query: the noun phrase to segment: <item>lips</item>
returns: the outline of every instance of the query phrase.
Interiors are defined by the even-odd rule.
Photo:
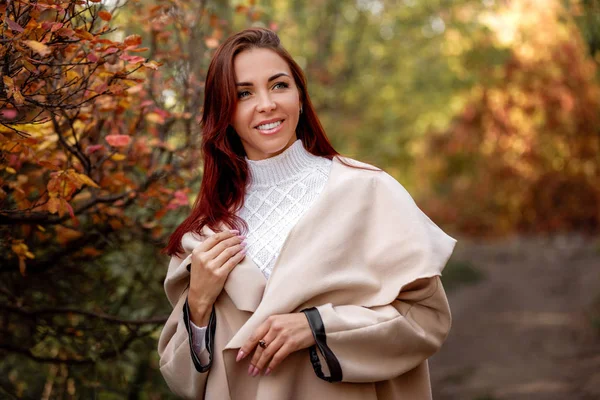
[[[257,125],[254,127],[257,129],[265,129],[264,126],[267,125],[279,122],[283,122],[285,120],[282,118],[273,118],[275,119],[271,119],[263,121],[262,121]]]
[[[282,121],[278,121],[276,122],[265,124],[259,125],[258,128],[260,130],[264,130],[264,131],[273,129],[281,125]]]
[[[274,135],[281,131],[283,129],[285,122],[286,121],[281,119],[277,119],[272,122],[264,123],[264,122],[257,126],[256,128],[259,133],[263,135]]]

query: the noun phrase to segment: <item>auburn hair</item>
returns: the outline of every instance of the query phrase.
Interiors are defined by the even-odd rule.
[[[308,94],[306,80],[301,68],[282,46],[276,33],[265,28],[250,28],[233,35],[226,39],[217,49],[208,68],[205,84],[205,98],[201,122],[202,132],[202,154],[204,162],[204,168],[200,191],[189,216],[173,232],[164,251],[169,255],[182,254],[181,239],[186,232],[200,233],[204,225],[217,232],[223,226],[243,232],[247,230],[247,224],[235,214],[242,207],[249,173],[244,150],[240,139],[230,123],[237,101],[237,92],[235,84],[234,60],[237,55],[244,51],[256,48],[272,50],[287,62],[299,91],[303,111],[300,115],[296,131],[297,138],[301,140],[306,150],[312,154],[330,159],[339,154],[330,143],[312,105]]]

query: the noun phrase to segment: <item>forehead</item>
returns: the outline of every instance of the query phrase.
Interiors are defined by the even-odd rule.
[[[286,61],[275,52],[269,49],[255,48],[254,49],[246,50],[238,54],[234,60],[234,67],[235,77],[237,82],[251,82],[265,80],[277,73],[284,72],[292,76],[290,69]]]

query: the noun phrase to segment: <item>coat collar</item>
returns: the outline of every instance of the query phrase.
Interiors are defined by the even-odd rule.
[[[279,255],[275,261],[271,277],[268,281],[258,267],[249,256],[245,257],[232,271],[229,275],[224,287],[225,291],[237,308],[244,311],[253,312],[257,309],[269,284],[277,270],[281,256],[290,246],[293,248],[294,232],[303,229],[303,225],[315,223],[313,215],[318,214],[319,209],[326,206],[328,196],[328,192],[336,179],[341,164],[335,157],[330,176],[323,190],[312,206],[311,206],[290,231],[283,244]],[[207,235],[215,234],[213,231],[206,227],[205,230]]]

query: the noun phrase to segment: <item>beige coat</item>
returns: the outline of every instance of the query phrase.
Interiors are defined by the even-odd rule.
[[[212,364],[208,372],[199,373],[192,362],[188,335],[182,314],[189,282],[188,266],[191,251],[201,240],[197,235],[186,234],[182,241],[186,254],[171,259],[164,289],[174,309],[161,334],[159,342],[160,370],[172,391],[184,398],[216,400],[306,400],[431,399],[431,393],[427,359],[438,350],[447,336],[451,323],[450,310],[439,277],[456,243],[422,213],[402,186],[385,172],[350,168],[334,158],[329,181],[319,197],[288,235],[268,281],[248,256],[230,274],[223,291],[215,303],[216,327]],[[307,349],[293,353],[268,376],[248,377],[249,357],[236,364],[235,359],[239,349],[258,326],[270,315],[298,312],[309,307],[318,307],[326,332],[326,345],[341,366],[342,382],[331,383],[317,377]],[[327,375],[327,359],[319,352],[319,357]],[[346,158],[355,165],[370,166]]]

